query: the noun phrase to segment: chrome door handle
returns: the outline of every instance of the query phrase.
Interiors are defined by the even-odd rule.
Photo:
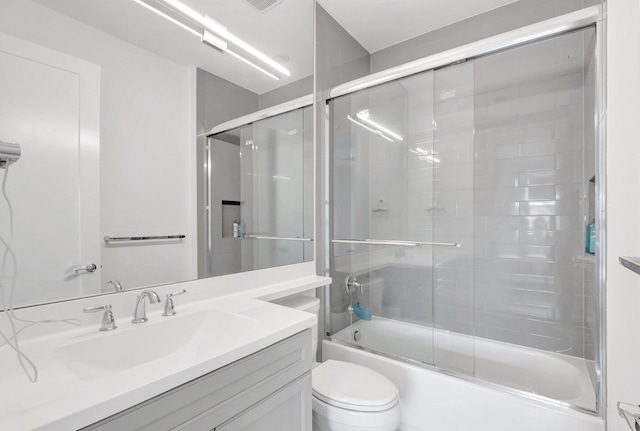
[[[88,273],[92,273],[96,271],[97,269],[97,265],[92,263],[84,267],[80,267],[73,270],[75,274],[80,274],[85,272]]]

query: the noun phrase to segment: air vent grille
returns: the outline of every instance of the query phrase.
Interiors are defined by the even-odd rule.
[[[263,13],[281,3],[284,0],[246,0],[249,4],[256,8],[259,12]]]

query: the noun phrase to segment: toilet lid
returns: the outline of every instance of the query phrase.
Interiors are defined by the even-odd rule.
[[[356,411],[383,411],[392,408],[398,401],[398,390],[392,382],[380,373],[359,365],[340,361],[328,360],[318,366],[312,370],[312,381],[313,395],[325,403],[344,409]]]

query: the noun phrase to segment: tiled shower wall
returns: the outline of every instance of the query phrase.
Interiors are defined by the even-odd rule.
[[[593,273],[593,259],[584,253],[584,235],[589,206],[588,183],[594,168],[585,169],[585,111],[593,116],[593,109],[585,106],[585,45],[592,46],[593,30],[587,30],[518,49],[475,60],[474,261],[474,334],[479,336],[540,349],[559,352],[581,357],[592,357],[592,352],[585,352],[585,328],[594,327],[591,314],[585,312],[585,276]]]

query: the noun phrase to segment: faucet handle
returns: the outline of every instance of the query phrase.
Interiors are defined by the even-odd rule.
[[[83,312],[87,313],[91,313],[100,311],[104,311],[102,322],[102,327],[101,325],[100,331],[108,331],[113,330],[117,328],[114,317],[112,312],[112,308],[110,304],[103,306],[92,306],[84,308]]]
[[[163,316],[172,316],[176,314],[174,303],[172,297],[174,296],[178,296],[183,294],[186,293],[186,289],[182,289],[182,290],[172,293],[168,293],[166,296],[165,307],[164,309]]]
[[[344,283],[346,292],[350,295],[352,295],[355,293],[357,289],[360,289],[360,294],[363,295],[364,293],[363,287],[362,283],[358,282],[356,276],[352,274],[351,274],[346,278]]]

